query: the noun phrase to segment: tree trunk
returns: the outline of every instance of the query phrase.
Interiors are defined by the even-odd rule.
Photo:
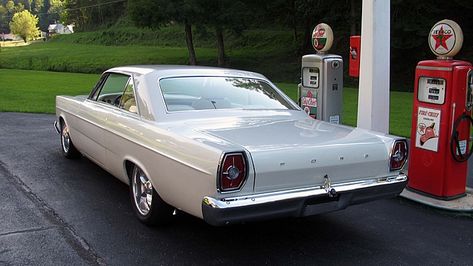
[[[224,66],[225,64],[225,54],[224,45],[223,32],[221,28],[222,27],[217,26],[216,29],[217,44],[218,54],[218,66]]]
[[[310,18],[306,18],[304,28],[304,40],[301,47],[302,47],[302,51],[304,51],[309,50],[312,46],[311,40],[312,34],[312,29],[311,27],[312,23]]]
[[[186,42],[189,55],[189,64],[192,65],[197,65],[197,61],[194,47],[193,40],[192,32],[192,28],[191,24],[186,21],[185,22],[185,26]]]
[[[292,0],[291,5],[292,20],[293,34],[294,43],[297,44],[298,40],[297,39],[298,32],[297,34],[297,22],[296,5],[296,0]]]

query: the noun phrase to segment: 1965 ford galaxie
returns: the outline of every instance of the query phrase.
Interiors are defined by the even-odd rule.
[[[130,186],[131,202],[137,217],[146,224],[168,223],[176,209],[203,219],[214,226],[269,218],[308,216],[343,209],[350,205],[398,195],[406,185],[407,177],[402,171],[407,158],[407,143],[405,139],[350,127],[331,124],[311,118],[264,76],[251,72],[217,68],[181,66],[131,66],[114,68],[105,72],[88,96],[56,96],[57,119],[55,125],[60,136],[62,151],[66,158],[79,158],[82,154]]]

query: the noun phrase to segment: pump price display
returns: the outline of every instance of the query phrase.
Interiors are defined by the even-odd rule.
[[[430,103],[435,104],[443,104],[445,99],[445,93],[446,83],[444,79],[438,78],[424,77],[420,77],[418,87],[418,100],[422,102]]]
[[[303,78],[303,86],[305,87],[314,88],[318,88],[319,86],[319,68],[313,67],[305,67],[307,68],[303,68],[303,74],[302,72]]]

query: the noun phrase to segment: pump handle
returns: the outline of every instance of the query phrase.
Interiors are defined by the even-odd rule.
[[[459,141],[458,137],[459,133],[457,129],[463,120],[467,120],[470,122],[469,126],[473,126],[473,118],[465,112],[459,117],[455,120],[452,132],[452,135],[450,144],[450,148],[453,159],[458,162],[464,162],[468,160],[471,156],[473,153],[473,147],[468,147],[471,145],[466,145],[469,150],[467,154],[462,154],[460,147]],[[469,139],[466,141],[468,142],[471,140]],[[455,146],[456,144],[456,148],[455,150]]]

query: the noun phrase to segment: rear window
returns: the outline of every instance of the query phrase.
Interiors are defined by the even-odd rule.
[[[272,87],[267,83],[258,79],[225,77],[178,77],[174,78],[166,78],[160,80],[160,86],[168,111],[202,110],[209,109],[294,109],[294,107],[288,102]]]

